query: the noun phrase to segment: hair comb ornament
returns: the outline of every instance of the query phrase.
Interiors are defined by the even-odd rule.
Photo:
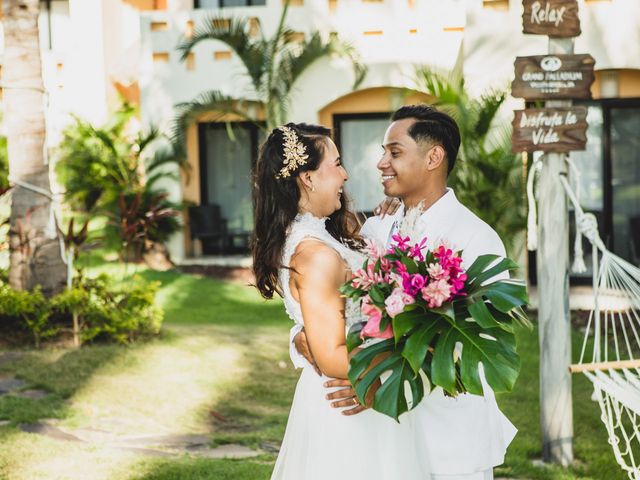
[[[284,149],[284,165],[276,176],[276,178],[288,178],[298,167],[306,164],[309,156],[306,152],[306,148],[304,144],[300,142],[297,135],[290,127],[285,126],[281,126],[277,129],[283,132],[284,138],[283,151]]]

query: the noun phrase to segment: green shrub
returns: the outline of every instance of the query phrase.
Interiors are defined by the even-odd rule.
[[[77,343],[98,340],[111,340],[121,343],[129,343],[139,338],[157,334],[160,330],[163,317],[162,309],[154,305],[155,295],[159,286],[159,282],[148,283],[138,278],[117,288],[106,274],[93,279],[76,278],[73,288],[57,295],[51,299],[53,309],[68,318],[74,318],[74,334],[78,339]]]
[[[43,295],[39,286],[32,291],[19,291],[12,289],[7,283],[0,285],[0,315],[12,319],[19,319],[22,323],[22,327],[28,329],[33,336],[36,347],[39,347],[41,340],[55,335],[59,332],[59,328],[49,322],[51,310],[51,306],[47,299]]]
[[[29,332],[33,337],[37,348],[43,339],[54,337],[64,332],[72,331],[76,347],[88,341],[114,341],[120,343],[128,343],[158,334],[162,325],[163,310],[153,304],[160,282],[146,282],[139,278],[118,285],[105,274],[93,279],[76,276],[73,287],[47,300],[38,287],[32,291],[16,291],[5,283],[0,283],[0,325],[5,330],[16,333]]]

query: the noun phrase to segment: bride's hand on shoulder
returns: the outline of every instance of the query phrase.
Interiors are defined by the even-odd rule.
[[[400,200],[394,197],[386,197],[374,210],[374,214],[383,218],[387,215],[392,215],[396,213],[402,203]]]

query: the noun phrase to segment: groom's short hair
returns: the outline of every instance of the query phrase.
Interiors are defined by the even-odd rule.
[[[392,121],[412,118],[417,121],[409,128],[408,133],[416,143],[428,142],[434,144],[440,144],[446,152],[448,174],[453,170],[460,145],[460,132],[457,124],[453,118],[445,113],[437,110],[432,106],[418,104],[400,107],[392,116]]]

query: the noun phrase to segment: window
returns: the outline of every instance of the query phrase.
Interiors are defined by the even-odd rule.
[[[194,8],[199,9],[215,9],[225,7],[255,6],[262,6],[266,5],[266,0],[194,0]]]
[[[640,128],[640,99],[609,99],[596,101],[575,102],[588,107],[588,115],[587,146],[585,151],[571,153],[570,157],[580,172],[580,201],[584,210],[594,214],[598,221],[599,233],[606,246],[617,255],[636,265],[640,264],[640,139],[637,134]],[[591,274],[591,243],[583,237],[583,249],[585,253],[585,264],[589,270],[584,274],[572,274],[572,283],[583,283],[590,282]],[[529,269],[530,277],[535,282],[535,252],[531,252]],[[570,246],[572,249],[575,230],[573,213],[570,212]]]
[[[193,52],[189,52],[186,58],[185,64],[187,71],[191,71],[195,69],[195,56]]]
[[[247,122],[232,122],[231,126],[235,139],[229,138],[226,123],[202,123],[198,125],[200,152],[200,172],[201,204],[206,205],[219,205],[221,216],[226,222],[227,228],[232,240],[234,235],[241,239],[244,234],[245,240],[252,230],[253,220],[251,189],[251,169],[257,157],[258,145],[262,140],[257,125]],[[203,253],[209,253],[207,244],[203,244]]]
[[[155,62],[168,63],[169,61],[169,53],[167,52],[154,52],[153,55],[153,61]]]
[[[483,0],[483,7],[486,8],[496,10],[502,10],[507,11],[509,8],[509,0]]]
[[[382,155],[381,143],[389,123],[390,113],[368,113],[366,114],[338,114],[334,115],[335,138],[345,167],[349,175],[349,180],[346,184],[346,188],[353,203],[353,208],[360,212],[371,212],[384,197],[382,186],[380,180],[380,174],[376,166]]]

